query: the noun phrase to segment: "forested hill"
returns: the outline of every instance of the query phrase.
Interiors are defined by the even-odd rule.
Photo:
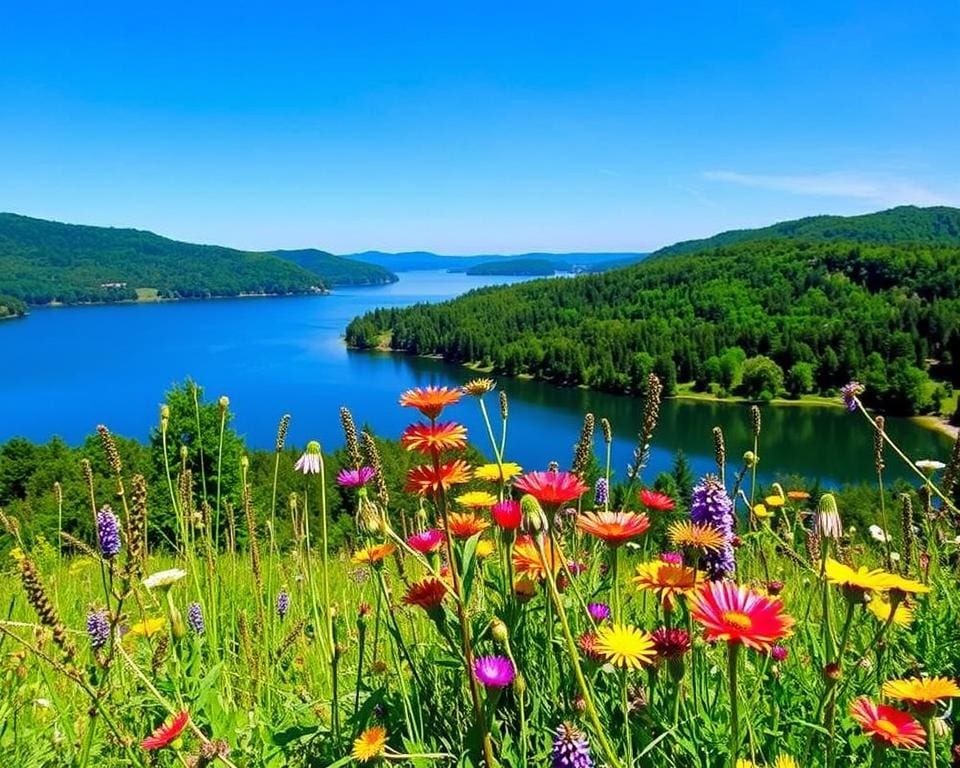
[[[638,391],[650,370],[657,371],[671,389],[676,381],[697,381],[701,388],[723,393],[737,391],[762,399],[783,393],[832,392],[855,376],[868,384],[871,401],[891,412],[908,413],[928,408],[934,387],[928,386],[928,360],[939,360],[938,374],[957,379],[960,366],[960,246],[921,244],[884,245],[842,242],[812,243],[781,239],[745,243],[645,262],[608,273],[477,290],[442,304],[378,310],[353,320],[347,330],[347,342],[360,348],[381,345],[418,354],[441,354],[450,361],[476,361],[509,375],[527,373],[561,383],[621,391]]]
[[[274,255],[297,264],[322,277],[326,285],[376,285],[396,282],[399,278],[387,269],[380,266],[336,255],[316,249],[303,249],[299,250],[281,250],[270,252]]]
[[[901,206],[891,209],[869,214],[854,216],[821,215],[778,223],[765,228],[727,231],[705,239],[683,241],[656,251],[652,256],[657,257],[699,251],[708,248],[735,244],[740,242],[784,238],[813,241],[832,241],[839,240],[869,243],[891,243],[906,242],[960,245],[960,209],[949,207],[931,207]]]
[[[243,251],[212,245],[199,245],[175,241],[146,231],[67,224],[0,212],[0,294],[7,294],[31,304],[70,303],[133,300],[140,292],[167,298],[195,298],[252,294],[305,294],[342,281],[344,276],[369,274],[368,265],[355,265],[351,260],[333,258],[335,270],[330,272],[328,259],[317,263],[314,268],[306,268],[272,253]]]

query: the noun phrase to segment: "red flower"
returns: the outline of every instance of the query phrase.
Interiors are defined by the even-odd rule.
[[[442,411],[445,406],[455,404],[462,398],[462,390],[444,387],[429,386],[425,388],[415,388],[405,391],[401,396],[399,401],[401,406],[417,408],[427,418],[436,419]]]
[[[632,512],[615,512],[603,510],[591,513],[584,513],[577,521],[577,527],[581,530],[602,540],[612,547],[617,547],[636,537],[641,535],[648,530],[650,524],[646,514],[636,514]]]
[[[534,471],[522,476],[514,482],[514,487],[524,493],[530,494],[543,504],[560,504],[577,499],[589,489],[577,475],[568,472]]]
[[[409,425],[405,430],[400,439],[401,444],[408,450],[413,450],[426,454],[434,454],[446,450],[458,450],[464,448],[466,444],[466,428],[454,422],[426,424],[420,423]]]
[[[669,511],[674,509],[675,505],[673,499],[665,494],[658,492],[644,489],[639,492],[640,500],[644,507],[652,511]]]
[[[789,634],[795,620],[783,612],[783,603],[778,599],[759,594],[744,586],[739,586],[732,582],[706,582],[690,599],[691,616],[704,626],[706,639],[710,641],[724,640],[730,643],[739,643],[759,651],[767,651],[773,643]]]
[[[413,468],[408,472],[406,490],[421,494],[436,493],[442,490],[446,491],[454,485],[468,482],[470,478],[470,468],[461,458],[441,465],[437,468],[431,465],[420,465]]]
[[[435,528],[431,528],[418,533],[413,534],[407,538],[407,544],[413,549],[423,554],[434,552],[439,550],[443,543],[443,532]]]
[[[865,732],[873,738],[875,742],[896,747],[914,748],[923,746],[927,738],[920,723],[907,713],[886,705],[876,704],[866,697],[860,697],[851,704],[851,715],[858,722]]]
[[[520,504],[513,500],[508,500],[497,503],[493,507],[491,513],[493,518],[497,525],[506,530],[514,530],[520,527],[522,520],[522,516]]]
[[[418,606],[429,612],[439,607],[447,591],[445,585],[440,581],[434,578],[427,578],[411,585],[403,599],[404,604]]]
[[[169,723],[162,724],[155,729],[150,736],[144,739],[141,743],[142,750],[155,750],[163,748],[169,745],[178,738],[186,727],[189,721],[189,714],[185,709],[175,714],[173,718]]]

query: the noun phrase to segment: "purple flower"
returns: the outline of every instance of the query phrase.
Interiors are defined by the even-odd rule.
[[[309,441],[304,452],[294,465],[294,469],[305,474],[319,474],[321,463],[321,447],[319,442],[315,441]]]
[[[682,553],[678,552],[663,552],[660,556],[660,561],[673,565],[682,565],[683,559]]]
[[[96,514],[96,522],[98,545],[103,556],[108,559],[115,557],[121,549],[121,543],[118,519],[109,506],[105,506]]]
[[[781,645],[778,644],[771,647],[770,651],[770,655],[773,660],[779,662],[786,660],[789,654],[788,649]]]
[[[375,474],[375,469],[369,466],[365,466],[358,469],[344,469],[339,472],[337,476],[337,482],[340,486],[353,488],[364,486]]]
[[[733,575],[735,568],[733,541],[734,536],[733,529],[734,523],[733,504],[718,478],[708,474],[693,490],[691,504],[691,520],[695,523],[708,524],[722,533],[725,540],[724,546],[719,551],[708,551],[703,557],[707,572],[712,580],[719,580]]]
[[[596,483],[595,488],[595,505],[599,507],[601,506],[605,506],[609,497],[609,486],[606,478],[599,478]]]
[[[604,603],[593,602],[588,604],[587,609],[591,617],[598,623],[606,620],[610,617],[611,613],[610,607]]]
[[[203,635],[205,631],[205,624],[201,606],[198,602],[193,602],[188,606],[187,615],[187,622],[193,632],[197,635]]]
[[[554,732],[554,739],[551,751],[551,768],[593,768],[594,764],[590,754],[590,749],[588,741],[585,735],[571,723],[564,722]]]
[[[289,609],[290,599],[289,594],[284,590],[283,590],[277,595],[276,604],[276,610],[279,618],[283,621]]]
[[[107,645],[110,635],[110,625],[108,617],[104,610],[96,610],[89,613],[87,617],[86,626],[86,630],[90,640],[91,646],[94,651],[98,651]]]
[[[857,411],[857,403],[856,398],[863,393],[865,387],[857,381],[854,380],[843,386],[840,391],[843,402],[848,411],[853,412]]]
[[[488,656],[475,658],[473,669],[474,675],[478,681],[488,688],[503,688],[509,685],[514,679],[516,675],[515,669],[511,660],[504,656]]]

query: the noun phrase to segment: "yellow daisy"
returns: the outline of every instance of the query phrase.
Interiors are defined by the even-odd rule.
[[[380,563],[387,557],[394,552],[396,548],[394,544],[388,542],[380,544],[368,546],[359,550],[352,555],[351,560],[355,565],[376,565]]]
[[[490,493],[485,491],[470,491],[456,497],[456,502],[460,505],[472,509],[483,509],[492,507],[497,501],[497,497]]]
[[[785,497],[778,495],[772,495],[765,497],[764,502],[768,507],[776,508],[784,506],[785,502]]]
[[[758,503],[753,508],[753,513],[756,518],[761,519],[767,518],[771,516],[771,512],[768,510],[766,505],[762,503]]]
[[[930,592],[931,588],[916,580],[908,579],[898,575],[890,574],[890,582],[889,589],[896,590],[908,594],[921,594]]]
[[[882,685],[882,696],[903,701],[913,706],[940,703],[950,698],[960,697],[960,689],[955,680],[943,677],[915,677],[911,678],[890,680]]]
[[[866,608],[878,619],[882,622],[889,621],[892,604],[886,600],[875,597],[871,601],[866,604]],[[913,620],[913,609],[901,602],[897,607],[893,620],[893,624],[902,627],[909,627]]]
[[[893,578],[898,578],[880,569],[870,570],[863,566],[856,570],[831,558],[827,558],[824,571],[828,582],[839,586],[861,591],[885,591],[891,587]]]
[[[492,540],[486,539],[480,539],[477,543],[475,555],[478,559],[483,559],[490,556],[494,552],[495,546]]]
[[[604,625],[598,629],[595,645],[596,650],[609,662],[615,666],[630,669],[639,669],[652,662],[656,654],[653,641],[649,634],[633,626],[618,624]]]
[[[381,726],[374,726],[366,729],[354,742],[351,756],[359,762],[364,763],[377,759],[383,756],[386,746],[387,734],[385,729]]]
[[[687,520],[674,522],[668,528],[668,536],[673,546],[682,549],[695,549],[703,551],[717,551],[725,546],[725,538],[721,532],[708,524],[693,523]]]
[[[494,463],[482,465],[474,469],[474,475],[476,479],[493,482],[507,481],[521,474],[523,470],[521,466],[514,462],[505,462],[500,465]]]
[[[155,618],[150,618],[132,625],[126,635],[136,637],[151,637],[164,628],[166,621],[162,616]]]

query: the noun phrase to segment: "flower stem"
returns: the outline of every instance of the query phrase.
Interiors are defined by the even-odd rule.
[[[728,643],[728,678],[731,713],[729,744],[729,762],[730,768],[735,768],[740,741],[739,724],[738,689],[738,659],[739,643]]]

